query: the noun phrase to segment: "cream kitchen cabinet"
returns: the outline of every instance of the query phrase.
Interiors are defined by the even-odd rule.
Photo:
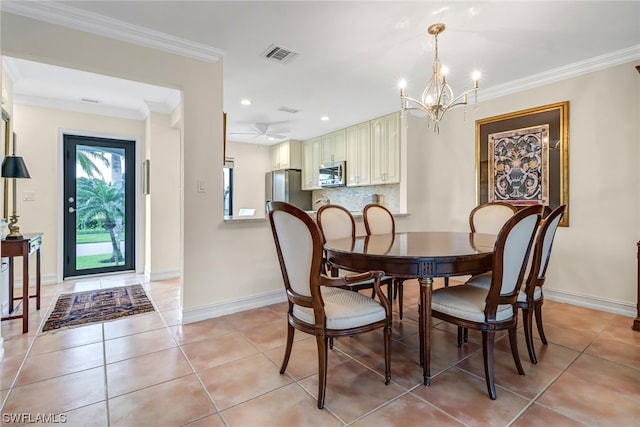
[[[381,184],[400,183],[400,118],[398,112],[372,120],[371,123],[371,184]]]
[[[321,163],[326,163],[346,160],[345,128],[320,137],[321,139]]]
[[[321,138],[319,137],[302,142],[302,190],[320,189],[318,175],[320,162],[321,144]]]
[[[301,150],[301,145],[300,141],[293,140],[290,140],[271,146],[270,150],[271,166],[271,170],[288,169],[288,168],[295,169],[301,169],[302,165]]]
[[[370,174],[371,166],[371,125],[369,121],[358,125],[352,126],[346,129],[346,145],[347,149],[346,158],[347,182],[347,186],[362,186],[371,184]]]

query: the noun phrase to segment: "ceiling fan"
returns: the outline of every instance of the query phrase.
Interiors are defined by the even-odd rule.
[[[272,124],[273,125],[277,123],[256,123],[250,126],[250,131],[244,132],[229,132],[229,135],[253,135],[254,138],[258,138],[263,137],[270,139],[282,139],[287,138],[286,134],[290,131],[286,129],[271,129]]]

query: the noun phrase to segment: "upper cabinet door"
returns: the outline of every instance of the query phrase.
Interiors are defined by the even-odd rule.
[[[346,160],[346,152],[345,129],[341,129],[341,130],[325,135],[321,137],[321,163],[326,163]]]
[[[371,184],[387,184],[400,182],[400,126],[399,113],[392,113],[392,114],[372,120],[371,122]]]
[[[311,140],[305,141],[302,144],[302,160],[303,164],[302,169],[302,189],[307,190],[320,189],[318,175],[320,162],[321,138],[319,137]]]
[[[295,169],[301,169],[302,165],[300,141],[290,140],[271,146],[270,150],[271,166],[272,170],[286,169],[290,168]]]
[[[370,121],[351,127],[346,129],[347,163],[346,167],[347,171],[347,186],[361,186],[370,184],[371,141],[370,134]]]

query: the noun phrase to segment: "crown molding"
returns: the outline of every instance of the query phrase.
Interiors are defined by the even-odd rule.
[[[479,101],[485,101],[564,80],[576,77],[622,64],[628,63],[640,59],[640,45],[636,45],[631,47],[567,65],[536,74],[478,91],[478,97]]]
[[[62,26],[69,28],[102,36],[134,44],[215,64],[226,52],[220,49],[160,32],[65,5],[47,1],[32,2],[14,1],[3,0],[2,5],[2,11]]]

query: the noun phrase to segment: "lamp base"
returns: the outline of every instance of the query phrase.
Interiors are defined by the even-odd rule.
[[[14,240],[21,239],[24,237],[23,236],[20,232],[20,228],[17,224],[18,220],[18,216],[14,214],[10,217],[9,226],[8,224],[9,234],[4,238],[8,240]]]

